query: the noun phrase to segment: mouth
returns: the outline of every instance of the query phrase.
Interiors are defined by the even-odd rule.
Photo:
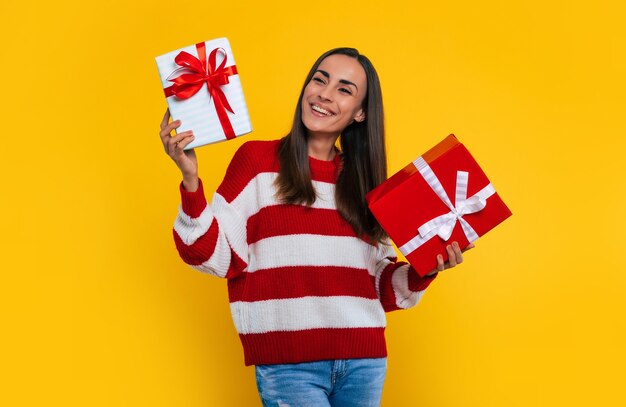
[[[311,108],[314,113],[317,113],[317,115],[325,117],[334,116],[335,114],[334,112],[327,110],[316,104],[310,104]]]

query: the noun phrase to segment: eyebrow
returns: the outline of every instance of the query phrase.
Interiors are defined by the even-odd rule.
[[[339,82],[343,84],[350,85],[354,86],[357,90],[358,92],[358,88],[357,85],[352,82],[349,81],[344,79],[340,79]],[[327,72],[320,69],[319,69],[315,71],[320,73],[327,78],[331,77],[330,76]]]

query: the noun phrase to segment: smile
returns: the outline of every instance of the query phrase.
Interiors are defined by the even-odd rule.
[[[323,108],[315,104],[311,104],[311,106],[312,110],[325,116],[331,116],[335,115],[334,113]]]

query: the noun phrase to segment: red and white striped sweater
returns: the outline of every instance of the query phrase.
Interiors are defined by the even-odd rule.
[[[386,323],[385,312],[413,307],[436,276],[421,278],[408,263],[396,262],[396,255],[391,245],[374,245],[357,237],[351,227],[336,210],[334,195],[335,182],[340,163],[339,153],[332,162],[309,158],[313,183],[318,196],[312,207],[282,204],[277,201],[273,184],[279,169],[277,141],[247,141],[236,152],[210,205],[206,201],[202,185],[194,192],[188,192],[180,185],[182,204],[174,226],[174,239],[181,258],[195,269],[228,279],[229,298],[233,320],[243,345],[246,365],[288,363],[335,359],[383,357],[387,356],[384,333]]]

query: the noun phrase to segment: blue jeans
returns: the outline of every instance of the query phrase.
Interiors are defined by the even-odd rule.
[[[264,407],[318,407],[331,406],[344,407],[353,406],[357,407],[379,406],[386,373],[387,358],[367,358],[365,359],[353,359],[322,361],[291,364],[259,365],[255,366],[257,386]]]

